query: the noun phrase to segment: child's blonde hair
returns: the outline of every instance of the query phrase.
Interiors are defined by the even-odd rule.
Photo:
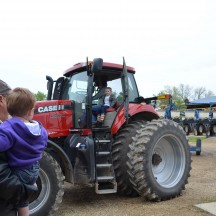
[[[7,107],[8,111],[11,116],[16,116],[21,117],[26,115],[28,111],[29,111],[34,108],[36,101],[36,97],[29,89],[18,87],[14,89],[13,89],[9,95],[7,97]]]

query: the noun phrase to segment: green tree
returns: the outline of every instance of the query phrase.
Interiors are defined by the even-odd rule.
[[[167,86],[166,85],[164,90],[160,91],[158,95],[170,94],[172,97],[172,103],[173,101],[175,105],[179,108],[181,107],[181,106],[184,102],[184,100],[182,98],[181,92],[179,88],[175,87]],[[164,100],[160,102],[157,102],[157,105],[162,106],[160,105],[164,106],[168,104],[169,102],[169,100]]]
[[[36,100],[39,101],[45,100],[47,96],[45,96],[47,95],[39,91],[34,95],[36,96]]]
[[[119,96],[118,94],[117,99],[119,101],[123,101],[123,92],[119,92]]]

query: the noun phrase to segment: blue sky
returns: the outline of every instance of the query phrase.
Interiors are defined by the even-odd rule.
[[[75,63],[85,61],[87,56],[90,60],[96,57],[101,57],[107,62],[122,63],[122,57],[125,56],[126,64],[136,69],[136,78],[140,93],[146,98],[158,93],[165,85],[176,86],[182,83],[195,88],[201,86],[216,93],[215,85],[216,69],[216,1],[212,0],[117,0],[104,1],[100,0],[81,0],[77,1],[57,0],[39,0],[35,1],[29,0],[8,0],[0,2],[0,70],[1,78],[7,82],[13,87],[22,86],[28,88],[34,92],[41,91],[46,93],[46,75],[50,75],[55,79],[62,75],[64,71]]]

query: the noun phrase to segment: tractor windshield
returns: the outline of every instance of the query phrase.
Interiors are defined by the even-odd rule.
[[[85,102],[85,101],[87,94],[87,82],[88,78],[87,76],[87,72],[82,72],[80,73],[73,75],[75,76],[70,77],[66,85],[63,93],[62,98],[63,99],[71,100],[80,103]]]

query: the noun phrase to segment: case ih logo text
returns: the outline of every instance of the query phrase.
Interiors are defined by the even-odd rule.
[[[39,112],[37,113],[42,113],[55,111],[64,110],[64,105],[53,105],[55,106],[51,106],[39,107],[37,111]]]

